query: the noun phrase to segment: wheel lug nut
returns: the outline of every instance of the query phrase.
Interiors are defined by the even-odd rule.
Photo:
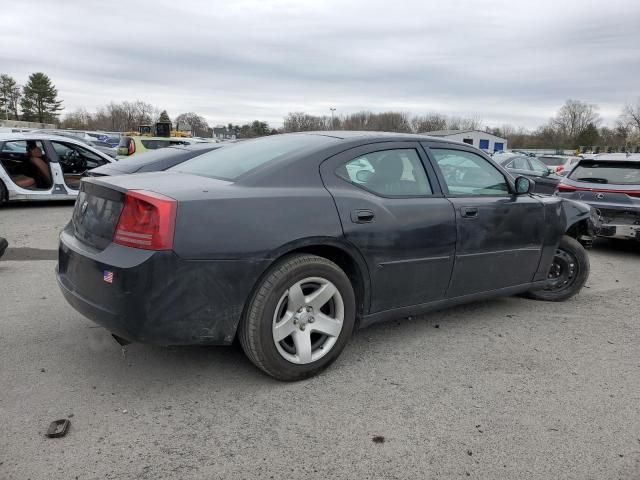
[[[306,327],[304,326],[306,325],[300,325],[300,330],[303,331],[304,331]]]
[[[299,324],[298,323],[298,320],[294,318],[293,323],[295,325]]]
[[[310,322],[308,323],[313,323],[315,321],[314,317],[310,317],[308,321]]]

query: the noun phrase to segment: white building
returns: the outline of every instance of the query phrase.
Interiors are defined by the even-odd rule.
[[[451,140],[463,142],[478,148],[486,152],[491,153],[497,151],[502,151],[507,149],[507,140],[492,134],[478,130],[442,130],[438,131],[426,132],[426,135],[437,137],[442,137]]]

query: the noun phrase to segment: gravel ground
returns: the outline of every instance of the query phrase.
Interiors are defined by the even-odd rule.
[[[586,288],[574,300],[557,304],[510,298],[481,302],[409,320],[400,320],[359,331],[336,364],[317,378],[293,384],[279,383],[259,373],[236,347],[161,348],[135,344],[128,347],[125,356],[107,332],[83,318],[64,302],[54,280],[57,234],[70,217],[70,205],[16,206],[0,210],[0,233],[12,243],[0,267],[0,479],[98,478],[114,479],[383,478],[511,478],[640,479],[640,247],[600,241],[590,253],[592,273]],[[44,438],[49,421],[70,416],[72,427],[63,439]]]

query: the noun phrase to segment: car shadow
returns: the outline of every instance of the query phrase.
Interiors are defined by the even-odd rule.
[[[627,257],[631,256],[640,257],[640,241],[603,238],[597,238],[594,242],[592,249],[597,252],[601,252],[618,257]]]

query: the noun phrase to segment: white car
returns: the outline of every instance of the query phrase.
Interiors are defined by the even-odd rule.
[[[66,200],[75,199],[82,178],[89,170],[112,162],[116,160],[81,141],[66,137],[34,133],[0,133],[0,204],[10,201],[51,200]],[[49,170],[49,178],[34,178],[36,172],[30,162],[27,150],[29,146],[39,147],[42,153],[42,159]]]

